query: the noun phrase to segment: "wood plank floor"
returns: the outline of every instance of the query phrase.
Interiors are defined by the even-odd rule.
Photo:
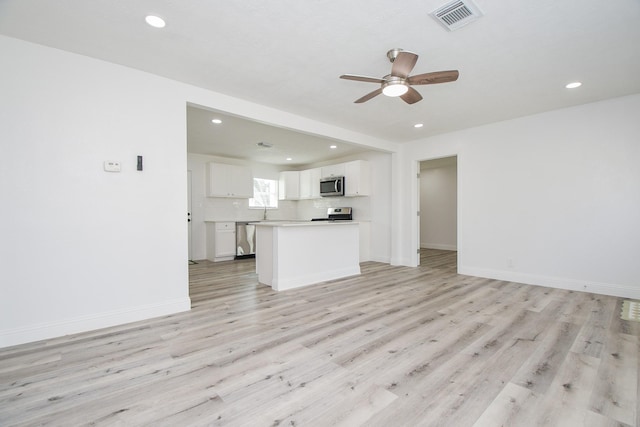
[[[458,275],[455,271],[456,252],[423,250],[421,268],[396,267],[374,262],[363,263],[360,276],[278,293],[257,283],[253,260],[212,263],[205,261],[190,266],[190,283],[193,308],[191,312],[0,350],[0,426],[95,426],[333,426],[639,426],[640,324],[619,319],[623,299]]]

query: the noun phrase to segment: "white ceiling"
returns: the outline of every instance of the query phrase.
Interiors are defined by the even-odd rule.
[[[449,33],[430,17],[428,13],[447,2],[439,0],[314,0],[244,1],[200,0],[179,1],[171,0],[0,0],[0,34],[14,37],[121,64],[393,142],[403,142],[455,130],[624,95],[640,93],[640,1],[636,0],[475,0],[485,16],[459,30]],[[344,72],[381,77],[391,70],[385,53],[396,46],[421,55],[412,74],[451,69],[460,70],[458,82],[416,87],[425,99],[411,106],[398,99],[379,96],[361,105],[352,101],[377,88],[375,84],[338,79]],[[157,14],[167,21],[165,29],[156,29],[144,24],[145,15]],[[577,80],[584,83],[580,89],[566,90],[564,84]],[[425,123],[422,129],[414,129],[414,123]]]

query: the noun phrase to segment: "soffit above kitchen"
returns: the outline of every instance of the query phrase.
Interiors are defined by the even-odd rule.
[[[294,168],[315,163],[324,162],[371,151],[368,147],[355,145],[345,142],[274,126],[252,120],[189,104],[187,108],[187,152],[192,153],[239,159]]]
[[[551,0],[473,0],[483,14],[480,18],[451,32],[429,15],[447,2],[431,0],[280,1],[276,2],[204,0],[181,1],[161,0],[116,1],[110,0],[1,0],[0,5],[0,34],[57,48],[135,68],[388,141],[401,142],[546,111],[640,92],[640,49],[636,48],[640,35],[640,2],[633,0]],[[424,99],[410,106],[396,98],[379,96],[361,105],[352,102],[373,89],[369,83],[341,80],[339,76],[348,72],[375,77],[387,75],[391,66],[385,52],[398,47],[420,55],[414,71],[421,73],[439,70],[459,70],[459,79],[453,83],[431,85],[418,88]],[[162,16],[167,26],[155,29],[145,23],[145,15]],[[574,81],[582,81],[582,87],[569,91],[563,86]]]

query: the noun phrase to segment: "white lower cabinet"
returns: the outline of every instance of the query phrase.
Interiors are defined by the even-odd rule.
[[[234,259],[236,254],[236,237],[235,222],[207,222],[206,226],[207,232],[206,244],[207,246],[207,259],[214,262]]]

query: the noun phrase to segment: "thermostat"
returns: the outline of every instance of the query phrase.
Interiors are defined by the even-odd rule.
[[[120,172],[121,170],[121,166],[120,162],[116,161],[105,161],[104,164],[104,170],[108,172]]]

